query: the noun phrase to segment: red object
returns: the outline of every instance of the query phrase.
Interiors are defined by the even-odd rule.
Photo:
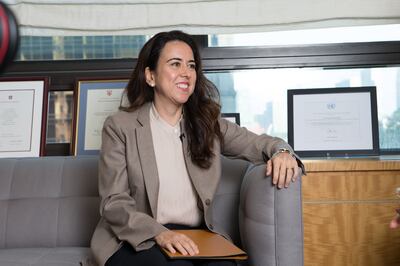
[[[8,7],[4,4],[0,2],[0,69],[2,68],[12,61],[14,58],[18,49],[19,39],[18,28],[16,19],[14,15]]]
[[[2,37],[1,35],[0,54],[0,63],[2,64],[9,48],[9,25],[7,17],[7,14],[4,6],[0,6],[0,21],[1,29]]]

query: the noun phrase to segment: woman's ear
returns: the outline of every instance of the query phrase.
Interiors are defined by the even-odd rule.
[[[145,75],[147,84],[151,87],[155,87],[155,81],[153,73],[148,66],[147,68],[146,66],[145,71]]]

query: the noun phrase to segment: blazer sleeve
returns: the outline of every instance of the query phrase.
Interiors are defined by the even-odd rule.
[[[155,243],[153,239],[158,234],[167,229],[149,215],[145,213],[137,211],[135,199],[131,195],[131,191],[128,179],[125,146],[126,142],[124,133],[120,125],[112,117],[108,117],[104,124],[102,134],[102,144],[99,163],[99,192],[101,199],[100,210],[100,214],[108,224],[115,235],[119,240],[129,242],[136,251],[150,248]]]
[[[299,166],[303,168],[300,160],[298,156],[294,154],[292,147],[286,142],[280,138],[270,136],[266,134],[257,135],[243,127],[238,126],[236,123],[231,122],[226,119],[221,118],[219,119],[220,125],[220,129],[224,138],[221,148],[222,154],[229,157],[239,158],[256,163],[263,163],[271,158],[273,154],[281,149],[286,149],[292,152],[298,162]]]

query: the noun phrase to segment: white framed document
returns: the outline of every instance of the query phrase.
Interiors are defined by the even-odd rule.
[[[101,147],[101,134],[103,125],[106,118],[110,115],[118,111],[121,103],[124,90],[129,80],[117,78],[119,79],[109,79],[105,80],[97,79],[91,79],[79,80],[77,83],[77,89],[75,95],[75,114],[73,150],[73,155],[98,155]]]
[[[305,157],[339,157],[362,156],[373,156],[379,154],[379,140],[377,110],[376,87],[348,87],[346,88],[304,89],[288,90],[288,141],[298,155]]]
[[[39,78],[35,79],[0,79],[0,158],[29,157],[38,157],[44,153],[45,140],[47,104],[47,92],[48,78]]]

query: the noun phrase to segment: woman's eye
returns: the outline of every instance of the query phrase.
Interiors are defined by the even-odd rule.
[[[189,64],[189,68],[194,69],[196,69],[196,65],[194,64]]]
[[[180,62],[172,62],[172,64],[170,65],[177,67],[181,66],[180,65]]]

